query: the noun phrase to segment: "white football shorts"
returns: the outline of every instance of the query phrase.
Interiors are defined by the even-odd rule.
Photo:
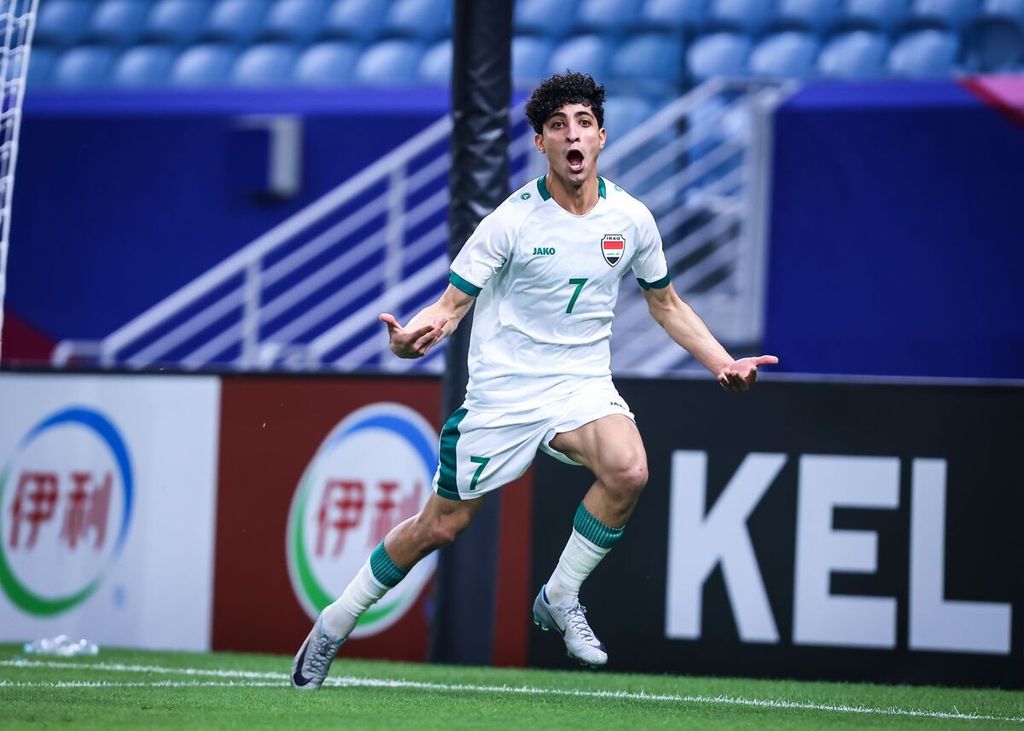
[[[580,465],[576,461],[552,448],[549,443],[557,434],[571,431],[604,416],[619,414],[635,419],[627,404],[608,378],[582,379],[561,393],[568,393],[562,398],[554,398],[539,409],[516,413],[470,411],[464,406],[456,410],[443,426],[440,438],[439,464],[433,480],[433,490],[442,497],[457,500],[475,499],[516,479],[528,469],[539,449],[567,464]]]

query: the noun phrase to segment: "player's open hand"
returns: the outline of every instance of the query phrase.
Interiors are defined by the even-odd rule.
[[[387,325],[390,348],[400,358],[421,358],[444,336],[444,328],[447,323],[447,318],[438,318],[431,324],[420,327],[413,330],[407,330],[400,325],[394,316],[388,313],[381,313],[379,319]]]
[[[731,391],[746,391],[756,382],[758,367],[764,365],[775,365],[780,361],[776,356],[768,355],[757,356],[735,360],[720,370],[717,376],[717,380],[724,389]]]

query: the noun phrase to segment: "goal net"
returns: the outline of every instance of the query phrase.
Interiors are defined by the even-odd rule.
[[[11,209],[21,116],[33,32],[39,0],[0,0],[0,32],[3,44],[0,50],[0,79],[2,83],[2,104],[0,108],[0,357],[2,357],[4,310],[11,217]]]

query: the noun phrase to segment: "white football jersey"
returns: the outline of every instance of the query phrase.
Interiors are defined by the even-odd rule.
[[[645,205],[611,182],[600,178],[598,204],[585,215],[575,215],[562,208],[549,194],[543,176],[524,185],[483,220],[452,263],[449,282],[476,299],[469,353],[469,383],[466,404],[469,409],[517,411],[530,409],[545,400],[548,391],[580,378],[609,378],[611,326],[620,280],[630,269],[643,288],[664,288],[669,282],[667,265],[655,220]]]

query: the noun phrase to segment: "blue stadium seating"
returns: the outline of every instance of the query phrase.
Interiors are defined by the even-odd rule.
[[[952,74],[959,49],[959,42],[957,36],[947,30],[933,29],[926,29],[908,33],[894,44],[889,54],[887,68],[891,74],[903,77],[918,77],[922,78],[948,76]]]
[[[49,47],[34,45],[30,53],[27,80],[27,90],[39,87],[45,87],[51,85],[58,55],[56,51]]]
[[[353,78],[356,64],[361,54],[361,47],[354,42],[341,40],[329,40],[312,45],[303,52],[295,64],[293,72],[293,77],[296,83],[306,86],[337,86],[350,84]]]
[[[331,37],[361,40],[365,42],[376,39],[385,21],[388,7],[386,0],[335,0],[328,10],[324,25],[324,34]]]
[[[911,26],[941,27],[959,32],[973,21],[980,11],[980,0],[914,0],[907,22]]]
[[[779,28],[798,29],[822,35],[827,33],[834,27],[841,16],[842,7],[841,0],[778,0],[778,4],[776,9],[774,25]]]
[[[1024,0],[985,0],[981,12],[981,17],[986,20],[1003,21],[1015,24],[1024,32]]]
[[[530,88],[547,75],[548,64],[554,49],[554,45],[549,39],[531,36],[517,36],[512,40],[511,59],[513,85],[517,88]]]
[[[705,24],[707,0],[647,0],[644,4],[640,13],[639,26],[643,30],[673,33],[686,32],[691,33]]]
[[[435,44],[425,53],[418,71],[418,78],[421,83],[434,86],[449,86],[451,79],[452,55],[452,42],[446,39]]]
[[[636,95],[609,95],[605,101],[604,110],[604,125],[608,132],[610,138],[621,138],[650,117],[654,110],[654,104],[648,97]]]
[[[126,46],[134,44],[140,39],[150,8],[149,3],[136,0],[103,0],[96,7],[91,17],[87,34],[88,41],[107,45]]]
[[[255,41],[262,31],[268,8],[268,0],[220,0],[210,9],[205,36],[211,40],[228,42],[237,45],[243,45]]]
[[[846,9],[842,19],[844,25],[890,33],[900,26],[908,18],[910,10],[910,0],[847,0]]]
[[[854,30],[840,35],[830,40],[818,57],[817,69],[825,76],[849,79],[877,78],[885,75],[885,61],[888,54],[889,46],[883,34],[865,30]]]
[[[152,45],[139,45],[125,51],[117,61],[113,73],[113,85],[120,87],[157,87],[166,85],[169,81],[174,61],[177,55],[176,50],[168,46]]]
[[[88,0],[45,0],[40,4],[35,29],[34,42],[59,48],[65,48],[81,41],[86,34],[94,5]]]
[[[719,32],[703,36],[696,41],[688,50],[686,56],[687,69],[691,79],[698,83],[713,77],[742,77],[746,75],[746,63],[751,51],[751,42],[746,35],[727,32]]]
[[[204,29],[210,5],[206,0],[158,0],[151,10],[146,23],[144,34],[148,40],[181,45],[191,44],[198,40]]]
[[[620,85],[628,84],[637,91],[644,93],[664,93],[678,87],[683,80],[683,42],[678,36],[670,34],[646,33],[636,35],[622,46],[618,46],[612,59],[609,74],[609,81],[613,80]]]
[[[556,39],[565,35],[573,26],[575,22],[578,0],[516,0],[514,14],[514,30],[515,34],[547,36]]]
[[[451,34],[451,15],[452,3],[448,0],[395,0],[388,13],[384,29],[386,34],[419,39],[429,42]]]
[[[416,83],[418,68],[424,52],[422,43],[400,39],[392,39],[379,42],[368,48],[359,59],[355,68],[354,81],[362,85],[374,86],[411,85]]]
[[[1010,17],[991,15],[980,18],[968,31],[965,36],[965,50],[963,64],[966,70],[978,73],[1001,73],[1019,71],[1024,65],[1024,30]]]
[[[729,29],[753,35],[760,33],[771,21],[771,4],[762,0],[711,0],[707,18],[708,26],[713,29]]]
[[[770,35],[761,40],[751,53],[748,63],[749,71],[755,76],[769,78],[805,78],[813,75],[820,46],[815,36],[804,32],[789,30]]]
[[[187,48],[175,62],[171,72],[170,84],[178,86],[223,86],[229,84],[231,71],[237,55],[235,48],[227,44],[215,43],[205,43]]]
[[[621,32],[625,28],[630,26],[638,16],[642,0],[580,0],[576,17],[576,30],[580,32],[608,34]]]
[[[277,0],[269,9],[265,21],[262,35],[265,39],[278,40],[300,44],[308,43],[320,34],[324,19],[328,8],[325,0]]]
[[[577,71],[591,74],[596,79],[601,80],[605,78],[608,62],[612,54],[610,44],[601,37],[596,35],[584,35],[567,40],[560,45],[551,57],[547,69],[549,73],[562,73],[568,70]]]
[[[111,47],[82,45],[73,47],[61,54],[54,69],[53,82],[55,86],[66,88],[82,88],[108,85],[114,65],[116,54]]]
[[[292,79],[294,65],[300,54],[296,45],[282,42],[268,42],[254,45],[245,50],[237,59],[231,71],[231,83],[240,86],[286,86]]]

